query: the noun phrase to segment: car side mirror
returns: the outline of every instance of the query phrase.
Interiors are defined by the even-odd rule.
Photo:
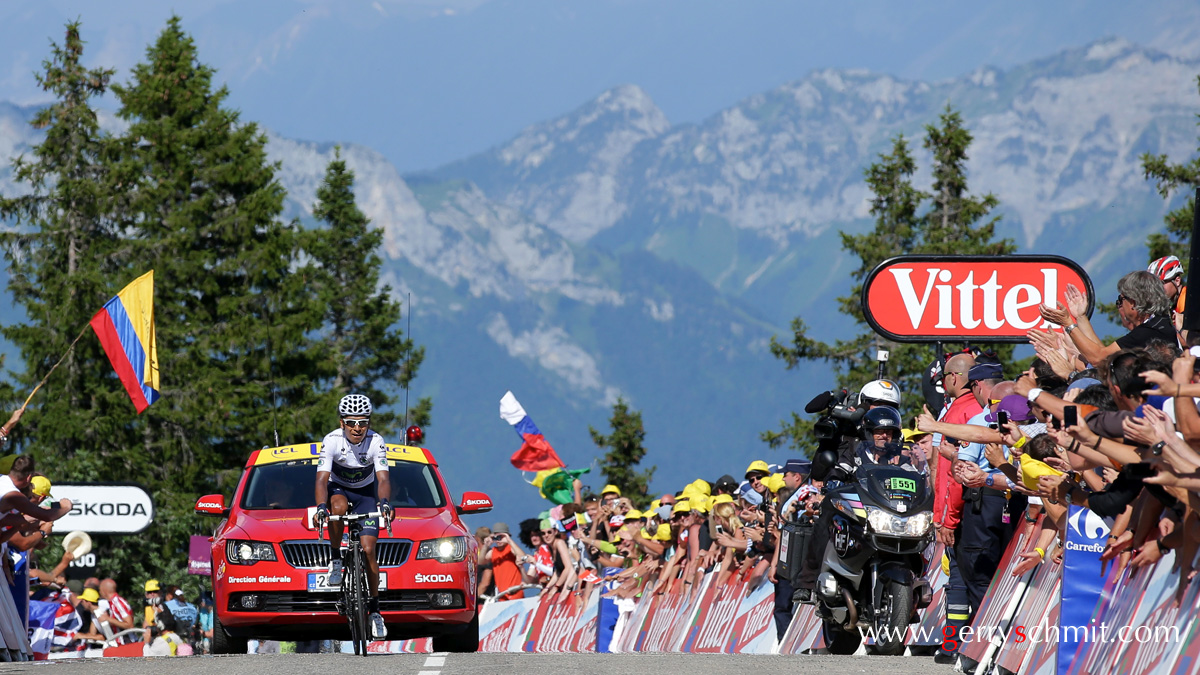
[[[203,514],[217,516],[228,516],[229,510],[225,504],[225,499],[223,495],[217,494],[203,496],[198,499],[195,505],[195,512]]]
[[[818,452],[813,459],[810,474],[812,480],[819,481],[824,481],[832,469],[836,466],[837,460],[837,453],[829,449]]]
[[[493,506],[492,500],[485,493],[468,491],[463,493],[462,499],[460,505],[456,508],[458,515],[485,513],[492,510]]]

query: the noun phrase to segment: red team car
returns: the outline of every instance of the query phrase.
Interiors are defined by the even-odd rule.
[[[329,545],[319,538],[313,526],[313,487],[321,443],[310,443],[257,450],[250,455],[232,500],[227,504],[223,495],[202,496],[195,505],[196,512],[222,517],[212,537],[212,580],[215,599],[213,653],[245,653],[248,639],[349,639],[348,621],[335,608],[339,589],[328,585]],[[431,452],[422,448],[390,444],[386,446],[391,486],[390,503],[396,512],[390,532],[381,529],[376,551],[380,569],[380,608],[391,640],[432,637],[435,651],[471,652],[477,650],[479,627],[476,594],[476,541],[458,516],[490,511],[493,503],[484,493],[466,492],[457,506],[451,504],[451,497]]]

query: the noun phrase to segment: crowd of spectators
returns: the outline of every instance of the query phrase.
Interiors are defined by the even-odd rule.
[[[1195,573],[1191,568],[1200,540],[1200,454],[1192,446],[1200,442],[1200,338],[1179,330],[1184,288],[1177,259],[1156,260],[1149,271],[1132,272],[1119,280],[1116,310],[1126,333],[1110,343],[1100,339],[1087,318],[1088,300],[1080,290],[1069,286],[1062,302],[1041,307],[1048,327],[1031,331],[1028,338],[1036,353],[1031,365],[1013,379],[1004,379],[1005,366],[992,354],[967,349],[946,359],[933,378],[945,392],[945,404],[936,415],[927,409],[903,433],[903,453],[935,492],[935,539],[946,546],[942,564],[949,572],[945,621],[950,628],[967,625],[980,605],[1016,527],[1023,521],[1038,525],[1015,571],[1020,575],[1041,564],[1061,564],[1069,503],[1086,506],[1098,515],[1116,519],[1102,557],[1114,565],[1139,567],[1157,562],[1167,551],[1180,547],[1179,592]],[[574,502],[557,506],[521,524],[516,542],[502,523],[480,530],[480,593],[502,601],[522,596],[524,588],[565,597],[605,578],[617,582],[610,594],[621,599],[665,591],[661,579],[681,579],[686,588],[696,585],[704,573],[720,569],[719,588],[739,569],[754,583],[763,576],[776,585],[776,623],[780,637],[791,618],[794,601],[811,601],[805,589],[793,589],[778,569],[781,525],[820,512],[821,484],[811,479],[808,462],[791,459],[781,466],[755,460],[738,480],[728,474],[711,481],[698,479],[651,500],[625,495],[613,484],[590,496],[576,479]],[[953,659],[955,654],[942,652],[938,660]]]
[[[577,482],[575,502],[556,506],[534,518],[523,521],[515,541],[504,523],[478,529],[480,577],[479,594],[498,602],[523,597],[529,588],[566,599],[586,585],[609,581],[608,595],[619,599],[664,592],[668,586],[656,580],[680,579],[686,588],[696,587],[705,573],[719,568],[722,574],[716,583],[723,586],[735,572],[747,575],[752,587],[765,577],[777,586],[777,628],[781,636],[791,618],[792,592],[787,580],[777,573],[781,523],[807,511],[812,513],[817,507],[818,486],[809,481],[810,463],[793,459],[782,465],[756,460],[746,467],[741,480],[727,474],[712,481],[697,478],[674,493],[666,493],[644,503],[635,503],[614,485],[606,485],[598,495],[585,494]]]
[[[960,627],[968,623],[979,606],[1020,517],[1038,526],[1014,573],[1022,574],[1041,564],[1061,564],[1069,504],[1081,505],[1114,522],[1101,558],[1120,568],[1153,565],[1168,551],[1179,548],[1179,593],[1195,574],[1191,568],[1200,538],[1200,456],[1192,446],[1200,441],[1200,378],[1197,373],[1200,337],[1180,330],[1183,301],[1182,266],[1172,256],[1154,262],[1148,271],[1134,271],[1119,279],[1116,308],[1125,334],[1110,343],[1098,337],[1087,316],[1088,300],[1078,288],[1068,287],[1062,302],[1041,306],[1048,327],[1027,334],[1037,356],[1031,367],[1012,380],[1003,380],[1001,363],[985,354],[965,353],[952,356],[939,374],[950,403],[936,417],[926,409],[916,424],[927,436],[937,499],[934,516],[938,540],[946,545],[950,579],[947,589],[947,624]],[[945,651],[938,658],[950,662],[955,655]]]
[[[143,612],[136,613],[128,600],[120,594],[115,579],[67,579],[68,568],[75,559],[73,550],[67,550],[47,568],[39,558],[49,546],[48,537],[54,533],[54,523],[74,508],[69,499],[53,500],[51,479],[37,471],[32,457],[25,455],[0,458],[0,562],[6,583],[0,591],[0,652],[12,658],[22,653],[21,644],[31,632],[27,617],[30,601],[56,604],[51,651],[71,652],[141,643],[143,655],[182,655],[207,652],[212,636],[212,595],[204,591],[198,599],[199,607],[188,601],[186,593],[178,586],[162,586],[153,578],[144,584]],[[0,429],[0,446],[5,445],[22,412],[18,409]]]

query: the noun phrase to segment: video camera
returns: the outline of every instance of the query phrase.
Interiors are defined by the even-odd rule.
[[[844,389],[840,391],[830,390],[817,395],[805,408],[806,413],[823,413],[814,426],[814,434],[819,441],[831,440],[848,435],[857,435],[857,429],[868,407],[861,405],[858,394],[852,394]]]

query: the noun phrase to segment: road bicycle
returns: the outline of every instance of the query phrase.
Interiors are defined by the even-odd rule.
[[[341,515],[329,515],[328,522],[344,522],[349,538],[349,547],[345,560],[339,598],[337,605],[339,613],[347,617],[355,655],[368,656],[367,646],[371,639],[368,623],[368,597],[366,555],[361,543],[361,534],[364,521],[371,518],[383,519],[383,515],[379,510],[363,514],[353,513]],[[323,523],[318,530],[320,540],[325,540]],[[385,523],[390,535],[391,520]]]

